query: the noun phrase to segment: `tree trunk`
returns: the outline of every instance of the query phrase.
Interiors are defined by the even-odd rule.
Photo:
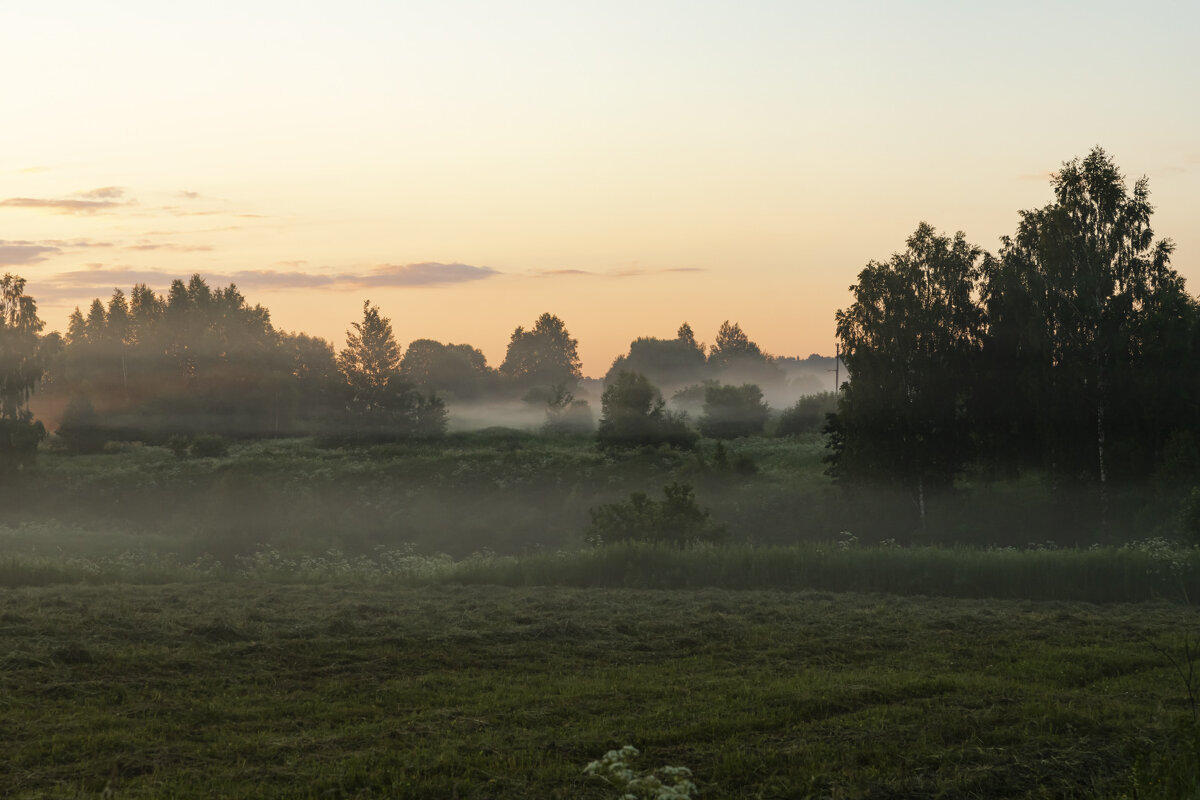
[[[1097,354],[1096,410],[1096,435],[1100,497],[1100,524],[1102,529],[1107,526],[1108,510],[1106,454],[1105,421],[1106,406],[1105,401],[1106,384],[1103,355]]]
[[[917,481],[917,503],[919,514],[920,528],[923,534],[926,526],[926,501],[924,488],[923,475],[918,474]]]

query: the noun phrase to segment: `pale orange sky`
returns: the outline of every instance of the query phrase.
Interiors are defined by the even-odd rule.
[[[849,303],[848,287],[867,260],[888,258],[922,219],[992,250],[1016,225],[1017,211],[1049,202],[1048,171],[1100,143],[1131,178],[1147,175],[1156,205],[1155,230],[1178,243],[1175,264],[1197,291],[1200,279],[1200,58],[1190,40],[1200,21],[1193,3],[1012,3],[990,10],[949,2],[841,3],[616,2],[603,4],[444,2],[276,3],[228,4],[117,2],[0,3],[0,68],[6,76],[0,154],[0,269],[25,276],[50,329],[64,329],[69,310],[141,280],[162,291],[172,278],[199,272],[216,285],[235,280],[249,300],[267,306],[277,327],[324,336],[338,346],[368,297],[390,317],[402,345],[418,337],[471,343],[498,366],[511,331],[547,311],[560,315],[580,344],[585,373],[598,376],[639,335],[670,336],[684,319],[709,343],[723,319],[735,320],[769,352],[785,356],[833,352],[833,312]]]

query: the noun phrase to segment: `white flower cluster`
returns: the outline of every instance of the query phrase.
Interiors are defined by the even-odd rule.
[[[691,780],[692,774],[688,768],[665,766],[639,775],[628,763],[639,755],[639,751],[631,745],[627,745],[618,750],[609,751],[602,758],[587,765],[584,770],[585,774],[595,775],[605,780],[619,792],[620,800],[690,800],[697,787]]]

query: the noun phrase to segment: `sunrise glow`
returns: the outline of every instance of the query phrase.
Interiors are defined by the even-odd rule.
[[[275,3],[201,4],[48,2],[0,4],[0,67],[6,76],[0,170],[0,270],[23,275],[50,329],[64,330],[71,309],[142,281],[162,292],[174,278],[200,273],[216,286],[235,281],[250,301],[269,307],[276,327],[323,336],[339,347],[367,297],[391,317],[401,344],[422,337],[473,344],[497,366],[513,329],[548,311],[563,318],[578,341],[585,374],[599,376],[637,335],[670,336],[684,319],[709,343],[723,319],[737,320],[766,351],[783,356],[833,352],[833,316],[864,263],[894,253],[922,220],[993,250],[1016,225],[1017,211],[1049,202],[1048,172],[1101,144],[1132,177],[1148,176],[1156,208],[1155,231],[1176,241],[1175,267],[1197,288],[1200,277],[1200,57],[1191,41],[1200,19],[1194,4],[1013,3],[985,11],[950,2],[813,4],[809,3]]]

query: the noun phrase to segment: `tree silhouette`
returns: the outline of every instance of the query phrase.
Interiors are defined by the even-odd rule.
[[[755,383],[761,386],[769,386],[782,383],[786,377],[785,372],[774,364],[772,357],[762,351],[760,347],[748,337],[738,323],[730,323],[727,319],[719,328],[716,339],[708,354],[708,363],[712,376],[728,383]]]
[[[850,379],[843,392],[834,438],[833,471],[838,477],[898,480],[911,490],[923,522],[927,489],[949,486],[969,455],[970,430],[964,404],[972,389],[971,372],[980,344],[982,314],[973,297],[981,274],[982,250],[967,243],[961,231],[952,239],[938,234],[923,222],[907,241],[907,250],[885,262],[869,262],[851,288],[856,302],[836,315],[839,344]]]
[[[698,436],[687,427],[684,416],[666,411],[664,402],[658,390],[642,374],[626,371],[620,373],[605,389],[601,397],[602,415],[597,432],[597,443],[604,448],[665,444],[686,448],[693,447]]]
[[[1115,394],[1112,379],[1137,358],[1130,335],[1145,312],[1181,292],[1181,279],[1169,266],[1173,245],[1169,240],[1155,241],[1150,222],[1152,210],[1146,178],[1136,181],[1131,193],[1126,187],[1123,175],[1102,148],[1096,147],[1082,160],[1066,161],[1050,181],[1056,201],[1039,210],[1022,212],[1016,237],[1006,240],[1002,257],[1008,269],[1007,284],[993,286],[994,303],[1014,314],[1037,315],[1046,326],[1042,347],[1029,352],[1042,360],[1038,377],[1054,388],[1056,396],[1068,401],[1060,419],[1080,419],[1079,408],[1072,398],[1086,398],[1091,420],[1093,474],[1103,486],[1109,475],[1108,434],[1112,424],[1108,411]],[[1006,297],[1004,289],[1024,287],[1030,290]]]
[[[760,388],[752,383],[739,386],[716,385],[706,386],[703,415],[699,422],[700,432],[708,438],[727,439],[753,435],[762,431],[767,419],[769,411]]]
[[[446,415],[444,404],[433,395],[421,395],[402,379],[400,349],[395,339],[390,321],[368,302],[364,301],[362,322],[353,323],[347,333],[347,346],[338,354],[337,365],[346,383],[346,404],[359,438],[382,440],[412,436],[439,436],[445,431]]]
[[[445,344],[429,339],[418,339],[410,343],[400,363],[400,373],[405,380],[422,392],[445,394],[456,400],[471,400],[477,398],[486,388],[494,374],[487,366],[485,357],[481,351],[466,344]]]
[[[577,353],[577,340],[571,338],[562,319],[545,312],[538,319],[532,329],[527,331],[522,327],[517,327],[512,334],[500,372],[521,388],[541,391],[534,399],[544,402],[552,386],[561,385],[572,390],[582,377],[581,362]]]
[[[364,418],[379,416],[396,405],[396,394],[408,391],[401,379],[399,369],[401,357],[389,318],[381,317],[378,307],[372,306],[369,301],[363,301],[363,322],[355,322],[347,332],[347,346],[338,354],[337,365],[348,388],[348,405],[352,413]]]
[[[45,435],[43,424],[34,421],[28,403],[42,375],[43,369],[38,336],[44,325],[38,316],[35,301],[24,292],[26,279],[6,273],[0,281],[0,469],[19,468],[31,463],[36,455],[37,444]]]
[[[629,354],[616,357],[606,376],[605,381],[613,381],[621,371],[633,371],[644,375],[652,382],[668,390],[702,380],[706,374],[707,363],[703,347],[697,343],[689,325],[685,322],[681,325],[676,339],[661,339],[649,337],[639,337],[630,344]]]

